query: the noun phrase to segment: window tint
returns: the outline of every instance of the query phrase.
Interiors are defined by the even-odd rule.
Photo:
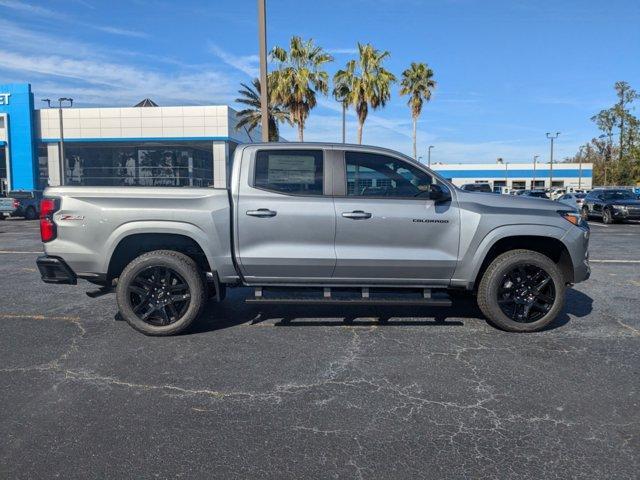
[[[266,150],[257,152],[255,167],[254,187],[260,188],[287,194],[312,195],[323,195],[323,154],[321,150]]]
[[[432,182],[431,176],[406,162],[380,154],[353,152],[345,152],[347,183],[347,196],[410,198],[416,198],[422,196],[428,196],[429,187]]]

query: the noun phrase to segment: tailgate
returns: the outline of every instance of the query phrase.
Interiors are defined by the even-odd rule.
[[[8,213],[15,211],[14,203],[14,199],[12,198],[0,198],[0,212],[6,212],[4,213],[10,212]]]

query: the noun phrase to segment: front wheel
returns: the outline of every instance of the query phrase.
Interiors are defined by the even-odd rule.
[[[588,207],[583,207],[581,210],[581,216],[582,220],[587,221],[589,220],[589,212]]]
[[[190,257],[178,252],[167,250],[158,250],[143,254],[132,261],[126,266],[119,278],[116,290],[116,296],[120,314],[134,329],[151,336],[166,336],[176,334],[187,328],[198,316],[206,300],[205,279],[195,262]]]
[[[501,329],[514,332],[533,332],[541,330],[553,321],[561,311],[564,304],[565,282],[562,272],[550,258],[537,252],[522,249],[507,252],[494,259],[485,272],[480,282],[478,293],[478,306],[491,323]]]
[[[613,222],[613,216],[611,210],[607,208],[603,210],[603,213],[602,220],[604,224],[612,224]]]

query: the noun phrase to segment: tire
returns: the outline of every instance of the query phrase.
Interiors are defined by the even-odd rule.
[[[36,211],[34,207],[31,206],[27,208],[25,212],[25,220],[35,220],[38,216]]]
[[[500,329],[512,332],[532,332],[539,331],[551,323],[563,309],[565,293],[565,279],[559,267],[548,256],[529,250],[520,249],[507,252],[494,259],[482,276],[478,290],[478,303],[479,307],[490,323]],[[532,304],[530,298],[536,295],[536,287],[545,281],[538,294],[541,298],[546,297],[544,302],[536,297]],[[522,313],[529,303],[527,313],[531,318],[520,318],[516,320],[517,312]],[[526,280],[520,282],[516,281],[521,275],[521,268],[525,273]],[[509,296],[514,296],[517,300],[509,301]],[[515,293],[524,290],[522,296]],[[504,312],[512,310],[510,315]],[[510,290],[509,283],[513,286]]]
[[[125,268],[119,278],[116,289],[116,297],[120,315],[135,329],[149,336],[167,336],[176,334],[186,329],[199,315],[206,301],[207,293],[204,275],[191,258],[179,252],[168,250],[158,250],[143,254],[130,262]]]
[[[584,221],[588,221],[589,219],[589,212],[588,207],[583,207],[581,210],[581,216]]]
[[[611,224],[614,222],[612,213],[610,209],[606,207],[603,211],[602,216],[602,220],[604,224]]]

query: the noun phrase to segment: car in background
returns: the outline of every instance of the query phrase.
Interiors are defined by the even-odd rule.
[[[549,197],[545,191],[541,190],[528,190],[524,192],[523,191],[522,196],[549,199]]]
[[[14,209],[9,216],[16,217],[23,217],[27,220],[36,220],[39,216],[39,209],[40,201],[42,198],[42,193],[35,191],[10,191],[6,197],[13,200]]]
[[[566,194],[556,199],[557,202],[563,203],[571,206],[577,208],[580,212],[584,204],[585,198],[588,195],[585,193],[566,193]]]
[[[618,221],[635,220],[640,220],[640,201],[631,189],[594,189],[585,197],[581,212],[583,219],[600,218],[604,224],[610,224]]]
[[[460,187],[462,190],[467,191],[474,192],[493,193],[491,186],[487,183],[474,183],[472,184],[465,184]]]
[[[0,200],[0,220],[4,220],[6,218],[10,216],[14,213],[16,209],[16,205],[17,201],[12,198],[2,197]]]

